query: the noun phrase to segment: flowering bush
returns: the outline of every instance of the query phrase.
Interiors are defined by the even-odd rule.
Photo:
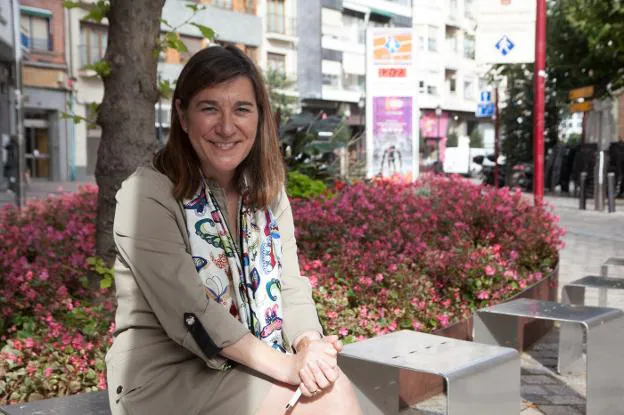
[[[353,340],[403,328],[426,331],[445,326],[469,314],[471,310],[508,297],[553,270],[563,234],[556,226],[556,218],[544,209],[532,207],[521,194],[478,186],[458,178],[425,177],[416,184],[393,181],[381,181],[348,185],[339,182],[331,196],[292,200],[303,273],[310,278],[320,317],[327,332],[336,332]],[[21,212],[10,206],[0,210],[0,405],[106,388],[104,357],[114,329],[112,292],[107,287],[94,292],[87,289],[85,277],[93,269],[104,275],[102,287],[110,286],[110,274],[94,256],[97,188],[89,185],[76,193],[29,203]]]
[[[551,272],[556,263],[563,233],[557,226],[557,218],[546,209],[533,207],[520,192],[482,187],[457,177],[426,176],[414,184],[398,181],[377,181],[368,184],[363,182],[345,187],[332,199],[292,200],[302,270],[311,280],[320,317],[326,330],[355,338],[364,338],[404,328],[427,331],[448,326],[455,321],[469,316],[473,309],[483,307],[509,297]]]
[[[91,257],[95,254],[95,223],[97,192],[96,186],[88,186],[73,194],[66,194],[40,201],[31,201],[21,212],[11,205],[0,209],[0,340],[0,405],[51,396],[56,396],[105,387],[103,357],[110,342],[110,336],[105,335],[111,328],[113,306],[108,289],[93,293],[87,289],[86,278]]]

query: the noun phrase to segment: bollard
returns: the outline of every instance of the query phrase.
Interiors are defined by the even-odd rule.
[[[608,187],[607,185],[608,191],[608,212],[610,213],[614,213],[616,209],[615,208],[615,173],[613,172],[609,172],[608,175],[607,179]]]
[[[586,186],[587,172],[582,172],[580,173],[579,194],[579,209],[584,210],[586,209]]]

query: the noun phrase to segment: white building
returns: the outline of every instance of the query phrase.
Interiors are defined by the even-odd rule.
[[[476,32],[476,20],[473,12],[477,0],[413,0],[413,23],[417,40],[419,103],[423,117],[434,116],[436,107],[442,109],[441,118],[450,120],[447,134],[454,133],[460,136],[468,135],[478,125],[475,116],[480,84],[475,58]]]

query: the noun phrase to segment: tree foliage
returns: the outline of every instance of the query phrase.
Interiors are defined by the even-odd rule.
[[[287,91],[291,89],[295,85],[295,81],[288,78],[286,74],[281,71],[271,68],[270,68],[265,71],[265,79],[268,89],[272,112],[275,114],[280,114],[280,125],[283,124],[289,120],[293,113],[297,99],[294,95],[289,95]]]

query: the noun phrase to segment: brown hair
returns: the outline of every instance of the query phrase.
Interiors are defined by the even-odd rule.
[[[277,199],[285,180],[285,171],[281,155],[277,133],[270,107],[269,97],[262,76],[253,62],[235,46],[211,46],[197,52],[185,65],[178,79],[172,99],[171,128],[167,144],[154,155],[153,163],[157,170],[168,176],[174,184],[173,195],[177,200],[192,197],[201,183],[200,163],[187,135],[182,128],[175,103],[179,100],[181,109],[186,111],[192,98],[203,89],[229,80],[239,76],[246,76],[252,83],[259,113],[257,135],[250,153],[236,169],[234,180],[240,194],[244,189],[243,177],[246,179],[247,201],[256,208],[265,208]]]

